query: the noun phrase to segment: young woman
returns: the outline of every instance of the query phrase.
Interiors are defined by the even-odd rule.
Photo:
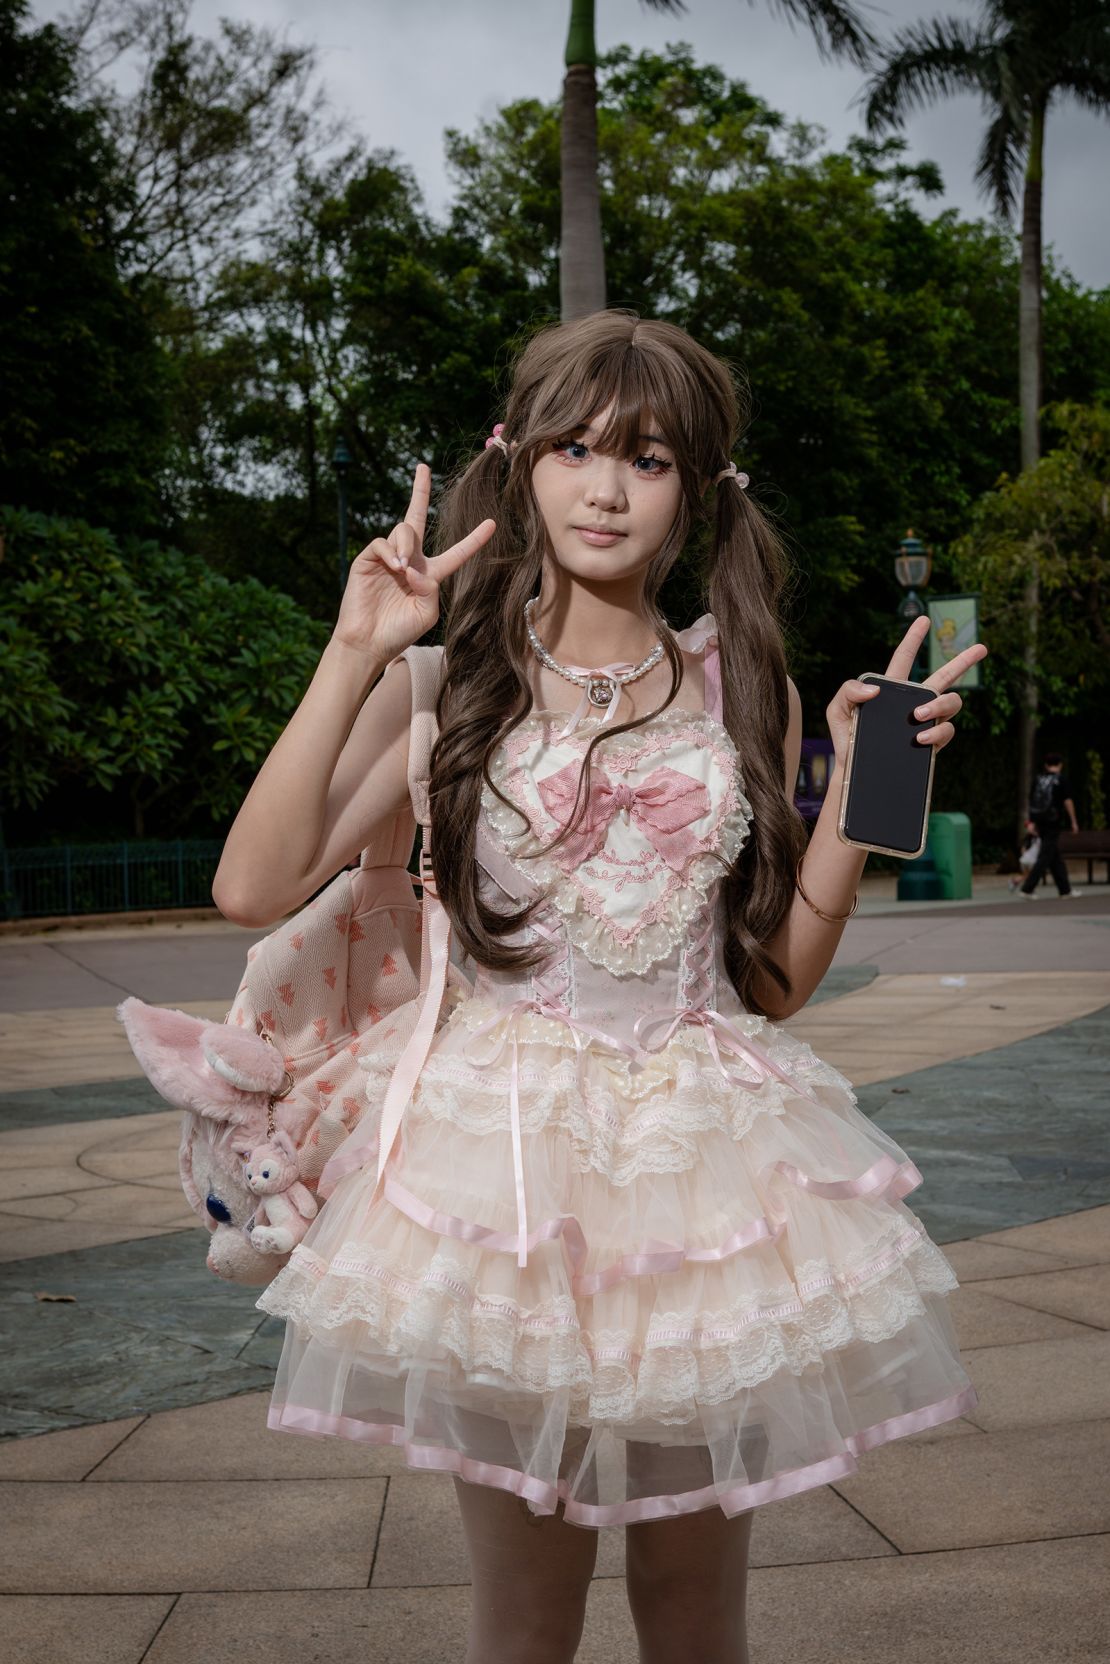
[[[785,660],[778,607],[786,570],[781,546],[730,457],[746,418],[727,367],[677,327],[610,310],[540,332],[518,359],[503,421],[447,490],[437,522],[439,554],[424,553],[431,473],[419,466],[406,518],[354,561],[335,631],[304,701],[261,772],[229,837],[217,883],[232,917],[263,923],[300,904],[364,847],[370,827],[405,804],[410,681],[402,651],[443,620],[442,677],[430,789],[435,887],[474,985],[436,1032],[379,1191],[363,1125],[334,1158],[342,1175],[301,1245],[257,1303],[288,1321],[269,1424],[401,1447],[408,1466],[453,1474],[470,1554],[474,1597],[467,1664],[561,1664],[575,1656],[600,1528],[626,1526],[628,1593],[644,1664],[743,1664],[746,1561],[753,1508],[855,1472],[862,1451],[962,1414],[976,1403],[947,1311],[954,1274],[903,1199],[922,1179],[905,1152],[860,1112],[849,1081],[779,1025],[804,1006],[832,961],[867,855],[838,841],[832,792],[809,839],[793,803],[803,717]],[[705,615],[675,632],[656,606],[661,582],[704,524],[710,526]],[[975,643],[922,685],[918,744],[947,745],[961,701],[952,685],[987,649]],[[878,689],[847,679],[824,713],[841,764],[853,707]],[[914,622],[886,671],[907,679],[926,621]],[[367,1117],[382,1107],[372,1075]]]

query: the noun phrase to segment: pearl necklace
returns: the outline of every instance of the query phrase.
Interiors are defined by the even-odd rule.
[[[586,697],[593,706],[606,708],[619,696],[620,688],[645,674],[659,662],[664,652],[663,645],[658,642],[638,665],[622,673],[609,666],[600,669],[586,669],[563,666],[554,659],[541,642],[532,623],[532,611],[539,597],[533,597],[525,604],[524,611],[528,638],[537,656],[545,666],[574,684],[586,689]]]

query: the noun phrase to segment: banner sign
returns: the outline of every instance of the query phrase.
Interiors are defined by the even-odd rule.
[[[978,640],[978,593],[967,593],[942,596],[928,596],[926,600],[931,626],[928,638],[928,665],[926,674],[930,675]],[[960,690],[981,687],[979,660],[965,670],[954,686]]]

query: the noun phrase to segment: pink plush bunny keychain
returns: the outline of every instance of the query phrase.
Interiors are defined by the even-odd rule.
[[[305,1235],[309,1223],[317,1214],[317,1203],[312,1193],[300,1179],[297,1148],[289,1133],[281,1129],[271,1132],[267,1140],[254,1146],[234,1146],[245,1158],[244,1179],[250,1191],[264,1201],[247,1226],[252,1246],[262,1253],[287,1254]]]

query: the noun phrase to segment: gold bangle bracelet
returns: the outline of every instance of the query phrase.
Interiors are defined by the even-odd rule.
[[[800,874],[803,857],[797,862],[796,873],[796,886],[804,900],[814,913],[828,922],[844,922],[854,914],[858,905],[860,893],[857,888],[852,907],[847,914],[834,916],[825,912],[817,906],[806,893],[802,885]]]

